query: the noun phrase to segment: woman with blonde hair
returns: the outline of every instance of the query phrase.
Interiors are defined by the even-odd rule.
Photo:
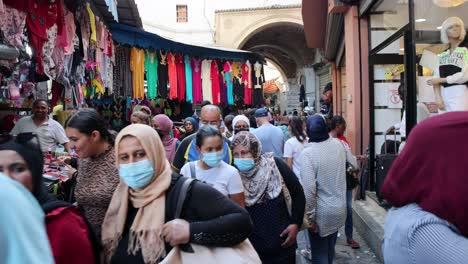
[[[228,247],[236,245],[246,239],[252,230],[252,224],[247,212],[210,186],[196,180],[191,183],[186,196],[179,219],[174,219],[177,202],[182,186],[187,179],[171,172],[171,167],[166,158],[163,145],[155,130],[148,126],[139,124],[133,124],[125,128],[119,133],[115,142],[116,160],[121,181],[114,194],[102,228],[102,238],[106,262],[115,263],[158,263],[165,257],[172,247],[191,243],[215,247]]]
[[[439,59],[439,64],[436,68],[434,74],[435,78],[428,80],[428,85],[433,85],[439,109],[447,111],[468,111],[468,88],[466,84],[468,80],[468,49],[466,45],[462,45],[465,39],[466,33],[464,23],[459,17],[449,17],[443,22],[441,30],[441,41],[445,44],[449,44],[449,48],[438,55]]]

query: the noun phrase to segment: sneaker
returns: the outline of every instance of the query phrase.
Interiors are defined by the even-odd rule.
[[[312,261],[312,258],[311,251],[306,249],[302,249],[301,251],[300,249],[300,255],[306,259],[310,261]]]

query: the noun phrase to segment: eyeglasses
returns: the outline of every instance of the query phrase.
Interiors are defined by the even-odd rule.
[[[32,141],[35,137],[36,141],[34,144],[38,146],[39,144],[39,142],[36,134],[32,132],[28,132],[26,133],[20,133],[16,135],[4,134],[0,135],[0,144],[4,144],[8,142],[13,141],[23,145],[27,143],[34,143]]]

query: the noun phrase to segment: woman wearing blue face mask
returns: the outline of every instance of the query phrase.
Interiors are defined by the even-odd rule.
[[[223,161],[224,154],[222,133],[215,126],[203,126],[198,132],[196,136],[196,146],[197,150],[200,154],[200,160],[187,163],[182,168],[180,173],[185,176],[195,178],[208,184],[243,207],[245,206],[245,201],[244,190],[242,182],[238,172],[234,167],[228,164]]]
[[[260,257],[263,263],[296,263],[295,258],[297,245],[296,238],[300,226],[302,225],[305,207],[305,198],[302,187],[294,173],[285,162],[278,158],[274,158],[272,153],[266,153],[262,155],[262,148],[261,143],[257,137],[251,133],[242,131],[236,134],[232,142],[234,163],[239,170],[245,190],[246,202],[246,208],[249,213],[254,224],[254,232],[249,238]],[[290,195],[291,211],[287,207],[286,196],[283,192],[283,181]]]
[[[116,160],[121,180],[114,194],[102,227],[102,239],[106,263],[159,263],[169,252],[172,247],[189,243],[218,247],[227,247],[235,245],[246,239],[252,230],[252,226],[248,213],[223,195],[208,185],[198,181],[193,181],[189,187],[179,219],[174,219],[177,203],[185,178],[171,172],[171,167],[165,156],[165,151],[162,143],[156,131],[149,126],[137,124],[125,127],[118,135],[115,144]]]

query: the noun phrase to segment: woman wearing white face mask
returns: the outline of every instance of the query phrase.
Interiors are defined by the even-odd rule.
[[[187,177],[192,177],[207,183],[244,208],[245,202],[244,190],[241,179],[237,170],[232,166],[224,162],[223,140],[221,132],[215,126],[203,126],[198,132],[196,136],[196,146],[197,150],[200,154],[200,160],[187,163],[181,168],[181,174]]]
[[[172,247],[189,243],[218,247],[222,246],[227,247],[235,245],[246,239],[252,230],[250,219],[246,211],[206,184],[197,181],[191,182],[179,219],[173,219],[184,178],[177,174],[171,174],[171,167],[165,156],[165,151],[161,141],[155,130],[148,126],[139,124],[134,124],[125,128],[119,133],[115,142],[116,159],[121,180],[114,194],[102,227],[102,238],[106,262],[115,263],[159,263],[167,254]]]
[[[249,238],[260,257],[263,263],[295,264],[296,248],[296,237],[303,220],[305,205],[305,197],[302,187],[294,173],[282,159],[273,157],[273,153],[266,153],[262,155],[262,148],[260,140],[251,133],[243,131],[236,134],[232,142],[234,163],[239,170],[245,190],[246,200],[246,208],[249,213],[254,224],[254,232]],[[290,194],[291,204],[291,211],[287,206],[287,194],[283,193],[282,181]]]

